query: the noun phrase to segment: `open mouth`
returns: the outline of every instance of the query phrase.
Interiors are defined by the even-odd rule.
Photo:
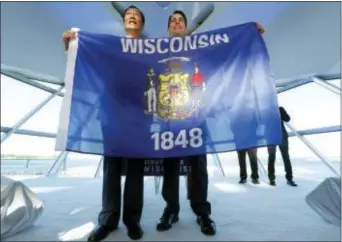
[[[137,21],[134,19],[129,19],[128,23],[131,24],[137,24]]]

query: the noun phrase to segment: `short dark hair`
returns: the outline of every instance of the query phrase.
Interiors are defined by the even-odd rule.
[[[141,16],[142,22],[144,25],[145,23],[145,17],[142,11],[137,7],[133,5],[131,5],[125,9],[122,17],[124,21],[124,18],[126,14],[129,9],[137,9],[139,12]]]
[[[184,12],[180,10],[175,10],[169,17],[168,21],[168,25],[167,28],[169,28],[171,21],[173,15],[178,14],[182,16],[184,20],[185,24],[186,27],[187,25],[187,18]]]

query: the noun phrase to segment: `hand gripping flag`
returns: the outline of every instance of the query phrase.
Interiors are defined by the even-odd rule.
[[[254,23],[246,24],[206,32],[184,37],[134,39],[79,31],[77,40],[70,46],[65,80],[66,90],[60,117],[60,122],[56,145],[57,149],[85,153],[114,156],[149,158],[182,157],[199,154],[230,151],[248,148],[279,144],[281,140],[281,126],[274,80],[271,74],[268,53],[264,42]]]

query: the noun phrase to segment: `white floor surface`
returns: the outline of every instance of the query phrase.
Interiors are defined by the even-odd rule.
[[[293,161],[295,179],[299,186],[294,188],[286,185],[283,170],[282,164],[277,163],[277,187],[270,187],[264,172],[260,167],[261,185],[254,185],[250,183],[243,185],[238,185],[238,165],[233,162],[225,162],[226,177],[222,176],[219,169],[212,165],[208,167],[210,175],[209,200],[212,205],[212,217],[217,225],[217,236],[210,237],[204,236],[195,222],[195,217],[190,208],[185,192],[185,181],[181,178],[180,198],[181,206],[180,221],[169,231],[161,233],[155,230],[156,223],[160,216],[164,207],[164,203],[160,194],[155,194],[154,178],[147,177],[145,181],[145,193],[143,217],[141,223],[145,233],[142,240],[147,241],[282,241],[340,241],[340,227],[328,224],[321,219],[305,202],[305,196],[325,178],[333,174],[321,163],[312,161]],[[4,241],[85,241],[90,231],[94,228],[101,205],[102,178],[62,177],[33,177],[20,175],[13,178],[21,180],[42,198],[45,203],[45,211],[36,225]],[[109,236],[105,241],[129,241],[124,227],[121,223],[120,229]]]

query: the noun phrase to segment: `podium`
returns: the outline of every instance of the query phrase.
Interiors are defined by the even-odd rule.
[[[151,159],[143,161],[145,162],[144,170],[144,176],[163,176],[163,159]],[[187,176],[190,171],[191,173],[191,166],[190,166],[188,161],[186,160],[181,160],[180,163],[180,176]],[[122,175],[126,175],[126,168],[127,164],[125,161],[123,167],[122,171]]]

